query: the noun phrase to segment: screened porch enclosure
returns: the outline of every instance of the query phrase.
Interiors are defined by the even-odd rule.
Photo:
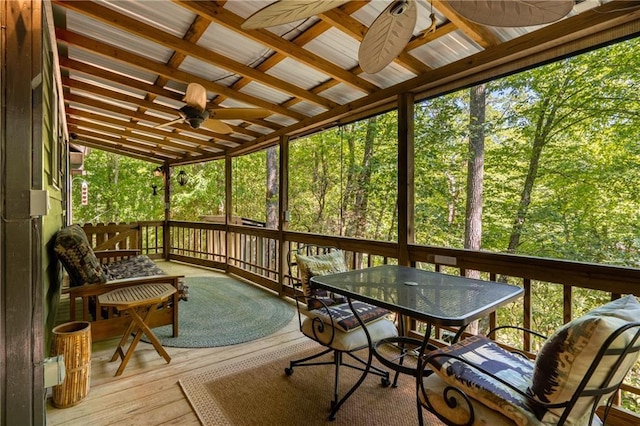
[[[479,322],[479,333],[498,325],[512,324],[549,333],[589,309],[628,294],[640,295],[638,172],[640,130],[638,110],[640,10],[636,1],[576,1],[570,13],[557,23],[509,28],[478,24],[459,15],[447,1],[417,2],[419,20],[404,50],[382,72],[368,73],[360,66],[357,50],[367,30],[388,2],[353,1],[314,17],[268,29],[246,29],[241,25],[261,4],[249,1],[208,1],[101,2],[63,1],[45,2],[55,78],[51,127],[59,131],[60,152],[51,150],[51,174],[62,181],[62,222],[82,224],[94,247],[109,249],[135,248],[153,259],[202,266],[238,276],[288,298],[299,294],[297,271],[290,268],[290,253],[302,245],[333,246],[345,251],[350,269],[392,263],[522,286],[524,298]],[[637,367],[629,376],[611,419],[618,424],[640,423],[640,385]],[[185,98],[195,82],[205,90],[203,114],[220,116],[216,128],[194,126],[185,115]],[[504,334],[497,339],[531,354],[540,348],[530,338]],[[78,164],[64,157],[69,147],[90,153]],[[426,326],[410,319],[410,336],[421,338]],[[436,328],[433,336],[444,343],[453,330]],[[84,181],[88,182],[88,202],[80,202]],[[189,177],[185,185],[177,183],[182,171]],[[90,159],[100,151],[100,162]]]

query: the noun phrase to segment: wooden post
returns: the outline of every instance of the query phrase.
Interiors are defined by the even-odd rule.
[[[234,244],[233,245],[234,239],[230,238],[229,225],[232,221],[232,210],[233,206],[232,201],[232,157],[226,154],[225,159],[225,227],[226,253],[225,272],[228,272],[230,256],[235,255]]]
[[[285,287],[284,277],[288,267],[287,257],[289,248],[285,238],[284,234],[288,227],[289,217],[288,182],[289,184],[289,137],[283,134],[280,138],[279,177],[279,232],[278,236],[279,244],[279,256],[278,279],[280,286],[279,294],[283,295]]]
[[[171,170],[167,162],[163,165],[164,179],[164,211],[163,234],[163,256],[164,260],[169,260],[171,247],[171,239],[169,222],[171,219],[171,210],[170,206],[171,200]]]
[[[42,150],[42,54],[43,18],[41,1],[22,0],[0,2],[0,85],[2,93],[0,97],[0,157],[3,168],[0,177],[0,188],[4,199],[1,206],[3,219],[0,228],[0,237],[3,243],[0,249],[0,262],[2,274],[0,278],[0,311],[3,317],[3,325],[0,331],[0,357],[2,365],[0,369],[0,423],[5,424],[45,424],[45,395],[43,373],[44,340],[42,258],[42,219],[32,219],[30,209],[30,192],[32,188],[41,190],[43,161]]]
[[[399,265],[409,266],[410,262],[408,245],[415,242],[414,207],[414,96],[410,93],[405,93],[398,96],[398,261]]]

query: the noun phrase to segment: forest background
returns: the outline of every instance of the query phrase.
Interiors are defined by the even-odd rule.
[[[415,227],[417,244],[491,251],[638,268],[640,264],[640,60],[640,39],[634,39],[415,104]],[[397,242],[397,134],[396,111],[377,116],[290,142],[289,181],[290,230]],[[73,222],[106,223],[164,219],[164,197],[152,195],[151,185],[162,186],[162,179],[151,176],[155,165],[93,149],[85,161],[86,176],[73,180]],[[277,183],[278,147],[232,159],[232,215],[277,227]],[[200,222],[205,216],[224,214],[224,159],[176,168],[185,171],[190,178],[186,186],[173,185],[171,199],[172,219]],[[533,328],[548,334],[562,324],[562,288],[556,284],[536,283]],[[591,291],[575,291],[574,308],[577,315],[605,302],[609,295]],[[511,312],[502,312],[500,323],[517,323],[523,309],[516,305]],[[80,205],[81,180],[89,183],[88,205]],[[628,406],[637,406],[637,401],[627,401]]]

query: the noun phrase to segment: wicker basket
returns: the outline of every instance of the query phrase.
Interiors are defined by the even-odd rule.
[[[91,330],[90,323],[85,321],[77,321],[61,324],[53,329],[54,338],[53,342],[52,355],[63,355],[67,377],[61,385],[53,387],[52,404],[58,408],[70,407],[82,401],[88,393],[90,386],[91,348]]]

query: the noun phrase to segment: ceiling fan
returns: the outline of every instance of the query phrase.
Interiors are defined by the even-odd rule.
[[[373,74],[382,70],[400,54],[412,37],[417,19],[417,11],[416,0],[393,0],[374,21],[367,31],[359,48],[358,57],[360,67],[367,73]],[[560,19],[570,12],[575,0],[450,0],[446,2],[460,15],[472,21],[483,25],[516,27],[546,24]],[[342,0],[279,0],[257,11],[242,23],[242,29],[253,29],[270,27],[293,22],[326,12],[349,2]],[[435,27],[435,16],[431,14],[432,27]]]
[[[219,120],[230,119],[240,119],[263,118],[271,114],[269,110],[261,108],[232,108],[206,109],[207,97],[206,89],[201,85],[197,83],[189,83],[183,100],[187,104],[176,111],[181,117],[154,127],[159,128],[166,127],[176,123],[184,122],[194,129],[200,128],[201,126],[217,133],[227,134],[233,132],[233,129],[227,124]]]

